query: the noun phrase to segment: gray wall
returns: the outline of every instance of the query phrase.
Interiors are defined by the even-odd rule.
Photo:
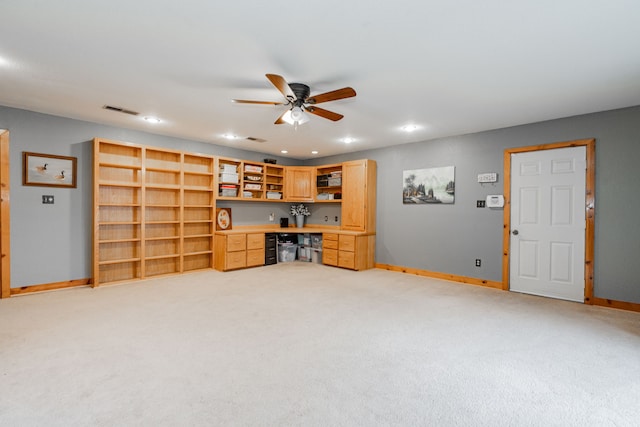
[[[594,291],[596,297],[640,303],[640,227],[636,216],[640,209],[640,199],[635,197],[640,181],[640,107],[629,108],[429,141],[314,160],[315,164],[367,158],[376,160],[378,164],[377,197],[377,235],[376,262],[460,275],[501,282],[503,211],[476,208],[476,200],[484,199],[487,194],[503,194],[503,151],[508,148],[590,138],[596,138],[596,193]],[[454,205],[402,205],[402,170],[455,165],[456,198]],[[477,184],[477,173],[499,172],[498,184]],[[474,267],[475,258],[482,259],[482,268]]]
[[[141,144],[257,161],[274,156],[192,141],[107,126],[0,106],[0,129],[10,130],[11,228],[11,287],[17,287],[86,278],[91,277],[92,211],[92,138],[98,137]],[[78,157],[77,189],[22,186],[22,155],[23,151]],[[259,217],[263,223],[269,220],[259,211],[255,211],[253,217],[246,218],[246,223],[256,223]],[[42,205],[41,195],[55,195],[54,205]],[[290,159],[275,157],[279,164],[292,164]],[[234,212],[234,221],[240,212]]]
[[[596,138],[596,200],[595,297],[640,303],[640,265],[635,259],[640,252],[640,228],[634,218],[640,207],[640,201],[634,197],[640,173],[636,164],[640,156],[640,107],[629,108],[479,133],[446,138],[313,160],[306,164],[323,164],[355,159],[369,158],[377,161],[378,169],[376,262],[428,270],[501,282],[502,210],[476,209],[475,201],[503,191],[503,152],[505,148],[534,145],[585,138]],[[90,277],[91,237],[91,139],[95,136],[143,144],[259,161],[266,156],[261,154],[46,115],[0,106],[0,128],[11,130],[11,159],[12,283],[13,287]],[[402,170],[449,165],[456,167],[456,199],[454,205],[402,205]],[[77,156],[79,160],[79,184],[77,190],[43,188],[21,186],[21,151],[28,151]],[[276,220],[288,214],[289,204],[220,202],[220,206],[233,207],[233,224],[252,224],[267,223],[269,213],[274,213]],[[341,213],[338,205],[325,204],[311,206],[310,224],[337,224],[332,220]],[[498,171],[499,181],[495,184],[477,184],[477,173]],[[52,194],[57,198],[54,205],[41,205],[41,194]],[[278,158],[278,164],[304,164],[301,162]],[[482,258],[482,268],[474,267],[475,258]]]

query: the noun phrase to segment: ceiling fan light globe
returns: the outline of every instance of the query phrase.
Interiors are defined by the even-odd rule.
[[[297,107],[292,108],[291,111],[291,117],[293,121],[301,121],[304,115],[302,110],[301,108],[296,106]]]
[[[309,118],[300,107],[293,107],[292,109],[287,111],[282,117],[283,121],[291,125],[297,126],[298,125],[303,124],[309,121]]]

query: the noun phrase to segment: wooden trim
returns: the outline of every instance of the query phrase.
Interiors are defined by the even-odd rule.
[[[9,298],[11,294],[10,287],[10,168],[9,145],[9,131],[4,131],[0,130],[0,298]]]
[[[428,277],[461,283],[498,289],[502,289],[502,283],[498,282],[475,278],[425,270],[407,267],[376,263],[375,268],[411,274]]]
[[[590,300],[592,305],[631,311],[640,312],[640,303],[633,303],[629,302],[606,299],[602,298],[594,297]]]
[[[38,292],[55,290],[83,286],[87,286],[91,284],[91,278],[86,278],[84,279],[79,279],[52,283],[46,284],[25,286],[17,288],[11,288],[11,295],[21,295]]]
[[[100,144],[102,140],[94,137],[93,144],[92,164],[93,168],[92,174],[93,180],[93,211],[93,222],[92,245],[92,287],[97,287],[100,285],[99,264],[99,239],[98,241],[99,232],[99,163],[98,153],[100,152]]]
[[[444,273],[434,272],[412,268],[378,263],[374,267],[380,269],[411,274],[462,283],[498,289],[503,289],[503,284],[504,283],[460,276]],[[588,302],[592,305],[637,312],[640,312],[640,303],[635,303],[594,297]]]
[[[578,140],[524,147],[511,148],[504,151],[504,193],[505,203],[503,217],[503,244],[502,289],[509,290],[510,223],[511,162],[511,154],[535,151],[582,146],[586,146],[585,219],[585,288],[584,303],[593,304],[594,251],[595,205],[595,139],[583,139]]]

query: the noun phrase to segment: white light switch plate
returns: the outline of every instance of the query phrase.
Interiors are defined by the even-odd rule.
[[[480,173],[482,174],[478,174],[478,182],[481,183],[492,183],[497,181],[497,173]]]

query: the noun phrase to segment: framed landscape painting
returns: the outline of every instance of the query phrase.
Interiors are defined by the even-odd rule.
[[[455,166],[447,166],[445,167],[440,167],[421,169],[403,171],[403,204],[453,204],[455,199]]]

